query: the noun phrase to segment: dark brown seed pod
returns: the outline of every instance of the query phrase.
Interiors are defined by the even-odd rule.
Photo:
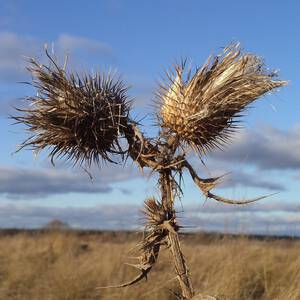
[[[50,65],[41,65],[32,58],[28,69],[32,75],[31,85],[37,89],[37,96],[25,98],[30,102],[29,108],[17,110],[23,114],[13,117],[16,121],[27,126],[31,135],[19,148],[29,147],[34,150],[39,151],[49,147],[51,160],[53,162],[55,158],[62,157],[75,163],[89,165],[93,162],[98,164],[101,160],[112,161],[113,154],[120,154],[124,158],[125,153],[120,144],[120,140],[129,121],[130,102],[126,95],[127,88],[120,79],[112,75],[97,74],[80,76],[76,74],[66,72],[65,68],[61,68],[53,58],[46,52]]]
[[[210,57],[207,62],[192,75],[188,72],[185,76],[185,64],[180,65],[176,65],[174,70],[167,74],[168,79],[166,84],[162,84],[158,96],[160,105],[159,122],[162,127],[170,134],[174,134],[182,141],[188,144],[201,154],[220,146],[227,142],[233,130],[235,129],[237,120],[247,106],[264,94],[287,84],[286,81],[275,80],[276,72],[267,72],[261,59],[251,54],[242,54],[238,44],[234,44],[224,49],[223,53],[215,57]]]

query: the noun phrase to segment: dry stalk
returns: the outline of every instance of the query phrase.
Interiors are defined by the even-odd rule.
[[[191,299],[194,294],[187,266],[186,265],[184,257],[182,253],[179,241],[178,232],[178,226],[175,228],[171,227],[168,231],[168,241],[172,255],[174,260],[175,270],[182,292],[182,296],[187,299]],[[176,223],[176,215],[174,209],[174,203],[173,180],[171,176],[171,170],[167,169],[160,173],[160,180],[162,200],[163,205],[168,213],[168,218],[172,218],[175,225]]]

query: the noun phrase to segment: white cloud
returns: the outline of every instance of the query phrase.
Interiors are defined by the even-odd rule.
[[[136,169],[126,168],[122,168],[121,166],[114,166],[106,167],[101,170],[101,176],[96,176],[92,182],[89,177],[89,176],[82,171],[50,168],[32,169],[7,166],[0,166],[0,193],[11,199],[28,199],[46,197],[55,194],[80,193],[108,193],[112,191],[113,187],[113,183],[120,182],[134,178],[137,176]],[[121,190],[121,192],[128,193],[128,191]],[[121,168],[117,171],[117,167]]]
[[[198,215],[198,214],[205,215],[207,214],[212,215],[216,215],[220,214],[224,215],[228,214],[229,215],[235,213],[265,214],[293,214],[291,213],[300,214],[300,203],[281,201],[272,201],[272,197],[266,199],[253,203],[245,205],[230,205],[223,203],[217,202],[213,200],[208,200],[202,205],[191,205],[187,206],[184,210],[187,216]]]
[[[42,40],[29,35],[22,35],[11,32],[0,32],[0,81],[8,83],[15,83],[18,81],[22,81],[27,80],[26,64],[27,65],[25,57],[38,57],[43,51],[44,44],[54,45],[55,51],[59,57],[65,55],[67,51],[72,56],[89,58],[92,54],[93,58],[100,56],[104,58],[112,55],[112,50],[110,46],[97,40],[86,38],[88,37],[76,36],[63,33],[58,36],[56,40],[50,41]]]
[[[221,182],[219,186],[219,187],[226,188],[231,188],[240,186],[247,187],[260,188],[269,190],[274,191],[284,191],[287,189],[286,188],[283,184],[269,180],[266,178],[261,177],[263,176],[258,176],[254,173],[245,172],[238,170],[234,170],[233,172],[225,176]],[[223,171],[218,175],[224,174],[227,172]]]
[[[62,220],[73,227],[77,227],[89,229],[135,229],[139,227],[139,213],[135,206],[125,205],[122,206],[104,205],[92,207],[69,207],[65,208],[24,205],[16,203],[18,204],[0,204],[0,227],[4,227],[35,228],[42,227],[50,221],[54,219]]]
[[[241,134],[237,134],[230,146],[223,151],[217,151],[211,155],[212,158],[223,162],[227,162],[243,164],[254,165],[263,170],[300,170],[300,124],[297,124],[289,129],[279,129],[266,125],[255,130],[244,130]]]
[[[179,222],[185,230],[194,230],[215,231],[229,233],[284,235],[296,235],[300,236],[300,221],[299,214],[300,206],[292,203],[255,204],[244,206],[232,206],[215,203],[208,203],[204,206],[189,206],[185,207],[184,212],[178,212]],[[0,204],[0,227],[37,228],[43,226],[53,219],[58,219],[69,224],[70,226],[86,229],[119,230],[133,230],[142,229],[144,221],[140,211],[141,206],[135,205],[115,205],[109,204],[90,207],[47,207],[15,203],[13,204]]]

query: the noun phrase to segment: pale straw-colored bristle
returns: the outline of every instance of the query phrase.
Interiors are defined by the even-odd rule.
[[[265,69],[262,60],[258,57],[249,53],[241,54],[239,44],[232,44],[223,50],[223,54],[213,57],[211,56],[205,64],[201,68],[197,69],[193,76],[185,76],[185,64],[175,66],[175,71],[168,75],[169,83],[162,85],[162,88],[158,95],[160,99],[160,125],[171,133],[175,134],[183,141],[191,146],[202,154],[207,151],[221,146],[227,142],[230,135],[236,126],[237,119],[245,109],[250,104],[265,94],[279,87],[286,85],[286,81],[275,80],[277,73],[273,71],[270,72]]]

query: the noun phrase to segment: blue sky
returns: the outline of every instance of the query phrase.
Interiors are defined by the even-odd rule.
[[[80,169],[73,170],[62,162],[54,169],[43,154],[36,160],[29,150],[12,155],[17,145],[26,137],[21,126],[13,126],[7,116],[14,113],[10,105],[21,105],[20,98],[33,94],[34,90],[16,82],[28,80],[24,56],[33,56],[43,61],[43,46],[46,42],[61,57],[68,52],[70,56],[70,67],[79,71],[88,71],[116,69],[127,83],[131,85],[130,93],[134,100],[133,116],[143,119],[143,130],[154,136],[152,101],[157,84],[164,70],[177,60],[187,57],[192,65],[201,65],[210,53],[217,53],[230,42],[239,40],[243,49],[263,57],[268,67],[280,70],[280,77],[290,82],[288,87],[255,103],[254,107],[244,119],[245,129],[239,133],[228,148],[223,153],[215,153],[206,158],[207,170],[192,156],[193,165],[204,175],[232,171],[230,176],[218,192],[229,197],[250,197],[275,192],[279,194],[257,204],[243,208],[224,208],[224,213],[214,204],[205,201],[190,179],[186,177],[182,202],[187,212],[182,214],[183,222],[190,223],[191,218],[196,228],[211,230],[235,230],[247,228],[250,232],[292,233],[300,235],[299,193],[300,171],[300,80],[299,76],[300,62],[298,58],[300,51],[299,21],[300,4],[296,1],[194,1],[122,1],[118,0],[102,1],[4,1],[0,5],[0,212],[0,226],[37,227],[56,217],[63,218],[75,226],[104,228],[135,228],[141,224],[137,211],[147,196],[158,195],[154,180],[140,174],[130,163],[124,167],[103,166],[100,170],[93,168],[94,182],[90,181],[86,173]],[[133,217],[115,223],[119,205]],[[244,226],[248,217],[252,224]],[[103,216],[103,208],[108,212]]]

